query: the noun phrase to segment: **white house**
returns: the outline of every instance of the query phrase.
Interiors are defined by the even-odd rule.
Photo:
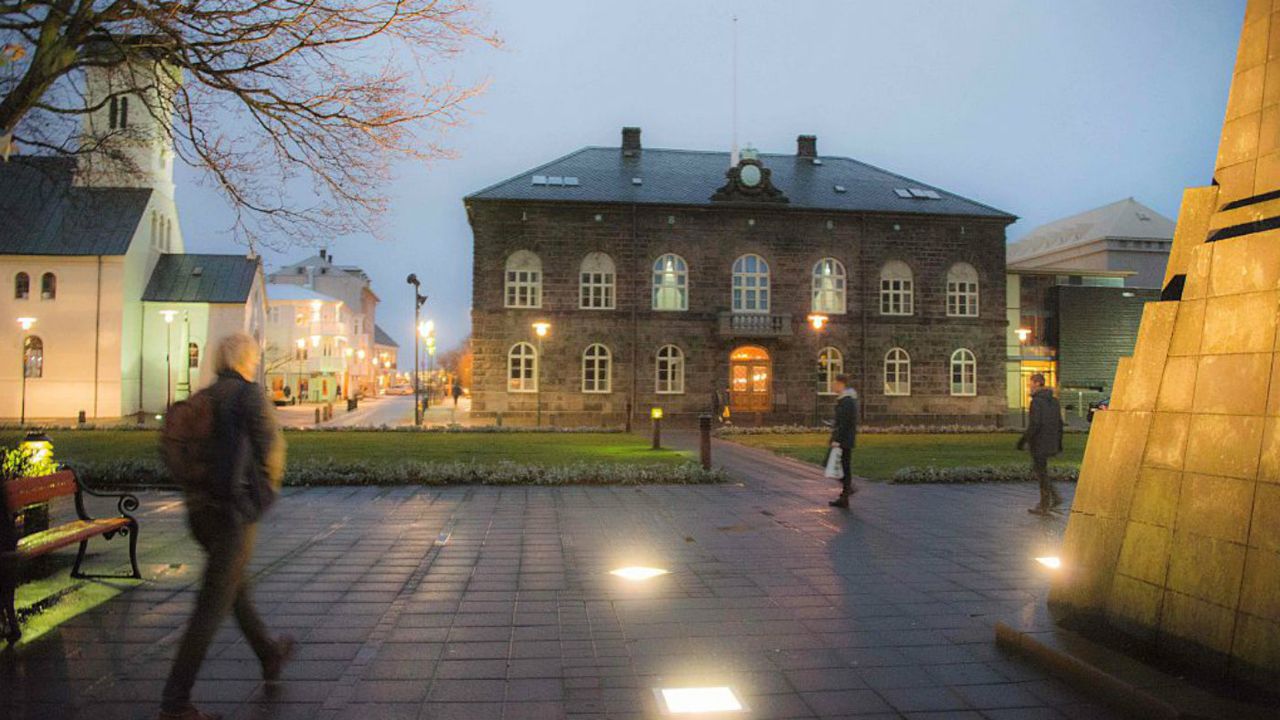
[[[267,384],[276,402],[330,402],[355,396],[355,390],[351,385],[353,368],[366,361],[367,351],[356,348],[352,341],[352,329],[355,315],[344,301],[321,293],[305,286],[289,284],[268,285],[268,305],[264,362]]]
[[[75,157],[17,156],[0,165],[0,359],[0,399],[0,418],[70,419],[82,412],[91,420],[163,412],[169,399],[178,399],[211,379],[205,368],[207,346],[232,331],[244,331],[261,338],[265,305],[260,260],[234,255],[186,255],[174,196],[173,149],[154,109],[168,107],[159,94],[180,80],[176,72],[160,63],[139,61],[131,65],[91,65],[85,70],[89,105],[100,109],[84,117],[81,128],[89,140],[113,144],[128,164],[114,164],[93,153]],[[195,344],[195,368],[186,367],[186,345]]]

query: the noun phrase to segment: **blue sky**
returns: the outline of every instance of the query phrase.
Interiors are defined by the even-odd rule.
[[[706,0],[645,0],[477,0],[506,46],[497,50],[478,44],[442,70],[461,82],[490,81],[487,92],[471,104],[465,125],[440,138],[458,157],[427,166],[399,165],[383,239],[349,239],[329,244],[339,263],[364,266],[382,300],[378,322],[404,345],[411,342],[412,302],[404,277],[410,270],[422,277],[443,348],[457,343],[468,333],[471,292],[471,238],[462,203],[463,195],[585,145],[616,145],[622,125],[640,125],[645,146],[726,150],[730,143],[731,16],[739,16],[739,139],[767,152],[793,152],[796,134],[817,134],[820,154],[850,156],[1010,211],[1023,218],[1008,231],[1012,241],[1043,223],[1132,195],[1175,220],[1183,188],[1209,183],[1245,1],[1241,0],[918,0],[908,3],[855,0]],[[178,196],[188,251],[238,252],[225,233],[231,214],[211,190],[197,186],[192,170],[180,167]],[[269,268],[310,252],[302,248],[265,257]]]

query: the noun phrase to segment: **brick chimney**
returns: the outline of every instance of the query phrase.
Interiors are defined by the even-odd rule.
[[[625,157],[635,157],[639,155],[641,151],[641,142],[640,138],[641,130],[639,127],[622,127],[622,152]]]
[[[797,139],[797,156],[803,158],[817,158],[816,144],[817,140],[815,135],[799,135]]]

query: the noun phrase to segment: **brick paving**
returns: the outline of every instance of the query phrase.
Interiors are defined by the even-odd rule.
[[[1024,511],[1037,497],[1032,485],[956,487],[864,484],[849,513],[825,507],[833,486],[814,468],[717,441],[717,457],[740,481],[724,486],[615,488],[344,488],[289,491],[263,529],[253,570],[260,607],[273,628],[293,632],[303,643],[278,690],[264,688],[252,653],[230,624],[221,632],[194,692],[198,703],[236,719],[589,719],[658,717],[653,687],[729,684],[747,701],[749,718],[1105,718],[1111,715],[1065,685],[993,647],[992,626],[999,619],[1029,630],[1046,626],[1047,572],[1032,559],[1054,551],[1066,520],[1033,518]],[[45,636],[0,657],[0,708],[9,718],[153,718],[164,676],[194,594],[198,557],[174,497],[152,493],[143,504],[141,551],[147,580],[62,623]],[[627,564],[668,568],[672,573],[640,584],[614,578],[607,571]],[[97,560],[124,562],[119,546]]]

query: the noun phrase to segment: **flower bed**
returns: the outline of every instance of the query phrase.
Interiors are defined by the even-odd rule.
[[[905,467],[898,470],[892,475],[890,482],[894,484],[946,484],[1028,482],[1034,480],[1030,469],[1025,465],[1008,465],[945,467]],[[1079,470],[1071,467],[1049,467],[1049,475],[1054,481],[1075,482],[1078,478]]]

